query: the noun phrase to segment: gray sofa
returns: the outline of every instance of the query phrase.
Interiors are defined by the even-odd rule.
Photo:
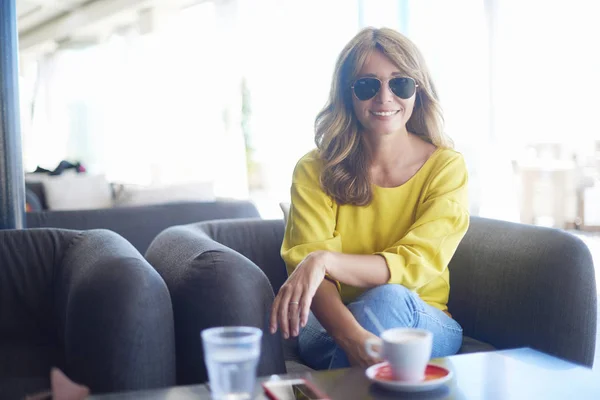
[[[94,393],[170,386],[175,384],[175,347],[171,299],[163,280],[142,256],[155,236],[170,226],[222,218],[258,218],[259,214],[252,202],[223,200],[214,202],[184,202],[155,205],[87,210],[29,212],[26,216],[26,229],[16,233],[0,230],[0,372],[0,398],[20,398],[24,394],[47,389],[50,367],[59,366],[71,379],[89,385]]]
[[[154,205],[86,210],[58,211],[50,210],[26,213],[26,228],[45,228],[49,227],[80,230],[99,229],[109,229],[119,234],[133,244],[135,248],[143,254],[153,239],[163,230],[171,226],[198,222],[215,219],[250,218],[259,218],[259,213],[255,206],[249,201],[222,200],[214,202],[176,202]]]
[[[175,381],[174,333],[172,307],[168,289],[158,274],[132,245],[115,233],[105,230],[78,231],[59,229],[29,229],[25,230],[0,230],[0,399],[22,399],[24,395],[49,389],[50,367],[58,367],[75,381],[87,385],[95,393],[148,389],[173,385]]]
[[[527,346],[589,367],[593,364],[596,324],[596,296],[594,270],[591,255],[583,242],[572,235],[558,230],[472,217],[471,225],[450,264],[451,288],[449,310],[464,328],[465,338],[461,352],[471,352]],[[198,335],[201,329],[218,325],[253,325],[265,331],[259,374],[265,375],[304,368],[297,355],[293,339],[283,345],[279,334],[267,334],[267,316],[275,293],[286,279],[287,273],[279,253],[284,230],[284,221],[248,219],[213,221],[169,228],[156,237],[145,256],[165,280],[173,299],[177,355],[177,384],[185,384],[205,381],[206,377]]]

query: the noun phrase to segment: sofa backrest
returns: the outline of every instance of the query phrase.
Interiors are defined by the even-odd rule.
[[[47,211],[27,213],[26,218],[27,228],[35,228],[50,227],[79,230],[100,229],[109,229],[119,234],[129,241],[140,253],[144,254],[153,239],[163,230],[171,226],[217,219],[252,218],[259,218],[260,214],[254,205],[248,201],[223,200],[214,202],[186,202],[136,207],[125,207],[89,210],[57,211]]]
[[[593,261],[587,246],[580,239],[565,231],[471,216],[469,229],[450,263],[450,292],[449,311],[463,327],[465,335],[490,344],[500,349],[528,346],[571,361],[590,366],[593,362],[596,332],[596,290]],[[288,275],[279,253],[284,232],[284,221],[237,220],[233,221],[213,221],[194,225],[212,239],[239,252],[260,267],[267,276],[276,293]]]
[[[589,250],[583,241],[571,234],[561,230],[475,217],[471,217],[471,223],[468,231],[450,263],[450,289],[449,311],[462,326],[466,335],[491,344],[500,349],[528,346],[568,360],[591,366],[593,361],[596,331],[596,291],[593,261]]]

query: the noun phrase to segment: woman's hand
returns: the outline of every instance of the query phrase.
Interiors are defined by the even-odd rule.
[[[361,328],[356,334],[346,339],[336,341],[341,348],[345,351],[351,366],[358,366],[366,368],[382,361],[381,359],[370,356],[365,349],[365,344],[368,338],[378,338],[377,336],[365,329]]]
[[[299,324],[302,328],[306,325],[312,301],[316,291],[324,279],[326,272],[326,266],[325,259],[328,253],[324,251],[317,251],[310,254],[300,263],[282,286],[274,300],[270,320],[270,329],[271,333],[275,333],[278,326],[280,327],[284,338],[287,339],[291,335],[296,337],[299,333]]]

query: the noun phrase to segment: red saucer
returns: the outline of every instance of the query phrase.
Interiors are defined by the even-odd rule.
[[[391,368],[387,362],[383,362],[369,367],[365,372],[367,377],[373,382],[392,390],[410,392],[416,392],[430,390],[440,387],[451,379],[453,375],[451,371],[439,365],[429,364],[426,368],[425,377],[422,381],[416,382],[407,382],[394,380]]]
[[[437,366],[438,365],[429,364],[426,368],[424,381],[438,380],[449,375],[449,371],[444,368]],[[376,370],[375,377],[377,380],[386,381],[394,381],[392,370],[389,364],[385,363]]]

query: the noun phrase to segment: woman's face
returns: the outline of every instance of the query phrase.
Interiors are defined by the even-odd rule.
[[[357,78],[368,77],[376,77],[382,82],[382,86],[373,98],[363,101],[359,100],[354,93],[352,94],[354,111],[363,128],[368,132],[375,135],[387,135],[396,133],[406,131],[406,124],[410,117],[414,108],[415,94],[407,99],[402,99],[393,94],[389,87],[389,79],[396,77],[405,77],[391,61],[389,58],[379,51],[373,51],[360,71]]]

